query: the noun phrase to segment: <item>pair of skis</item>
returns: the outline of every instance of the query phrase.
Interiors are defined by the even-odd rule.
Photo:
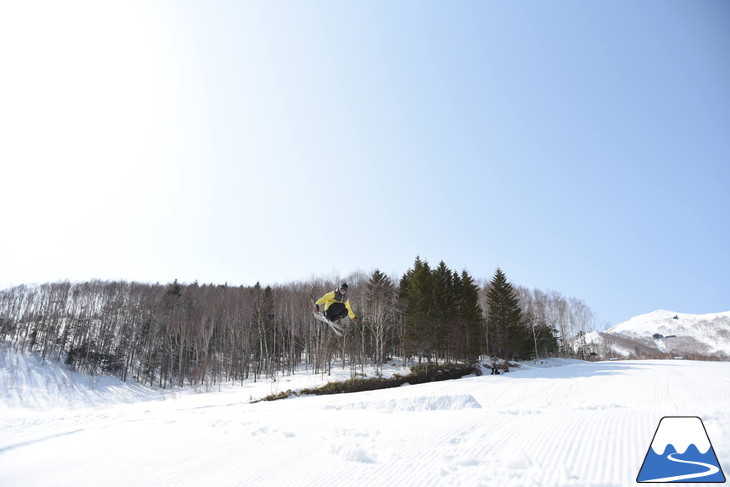
[[[318,320],[328,324],[332,330],[337,336],[342,337],[347,330],[339,324],[335,322],[329,321],[323,313],[314,311],[313,312],[314,317]]]

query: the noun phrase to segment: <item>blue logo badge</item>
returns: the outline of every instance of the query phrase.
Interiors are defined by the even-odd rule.
[[[674,482],[724,483],[726,480],[708,436],[703,423],[699,417],[664,417],[660,421],[637,478],[637,482],[665,483]]]

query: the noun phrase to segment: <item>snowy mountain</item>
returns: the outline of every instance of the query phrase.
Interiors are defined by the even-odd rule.
[[[667,358],[671,356],[681,356],[687,358],[711,358],[730,359],[730,312],[706,314],[689,314],[663,310],[660,310],[634,317],[603,332],[591,332],[586,337],[586,341],[590,344],[593,351],[600,357]]]
[[[730,465],[730,363],[689,361],[629,361],[592,363],[558,358],[524,364],[503,375],[489,375],[361,393],[303,397],[251,404],[249,400],[282,390],[296,389],[350,377],[349,367],[333,368],[331,377],[300,370],[294,375],[270,380],[220,385],[211,393],[191,389],[159,391],[111,378],[101,380],[67,372],[63,365],[0,346],[0,486],[168,486],[397,485],[406,487],[428,485],[469,487],[482,485],[572,487],[633,485],[662,416],[695,415],[702,418],[721,465]],[[672,436],[660,441],[683,446]]]

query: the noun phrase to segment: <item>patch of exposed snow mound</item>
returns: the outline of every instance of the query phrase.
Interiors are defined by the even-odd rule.
[[[439,396],[434,396],[401,398],[376,401],[367,401],[350,403],[339,405],[329,405],[324,409],[347,410],[354,410],[358,409],[367,410],[374,410],[390,412],[397,411],[435,411],[473,409],[482,408],[479,403],[472,395],[443,395]]]

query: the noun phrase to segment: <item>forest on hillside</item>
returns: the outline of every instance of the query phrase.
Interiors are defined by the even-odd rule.
[[[351,368],[353,374],[369,363],[380,369],[391,357],[400,357],[411,363],[448,362],[473,363],[483,356],[507,359],[527,359],[546,355],[583,356],[586,351],[572,347],[568,339],[595,327],[595,314],[579,299],[564,297],[557,292],[546,292],[513,286],[499,268],[490,281],[479,284],[467,271],[454,272],[442,261],[435,267],[417,257],[414,264],[398,281],[378,271],[347,276],[350,303],[359,321],[343,320],[350,330],[341,338],[312,316],[314,300],[338,287],[342,280],[318,279],[273,286],[237,286],[190,283],[151,284],[117,281],[64,282],[17,286],[0,292],[0,338],[22,349],[39,353],[44,359],[64,361],[71,369],[88,374],[107,374],[160,387],[212,384],[289,375],[302,366],[314,372],[325,373],[334,365]]]

